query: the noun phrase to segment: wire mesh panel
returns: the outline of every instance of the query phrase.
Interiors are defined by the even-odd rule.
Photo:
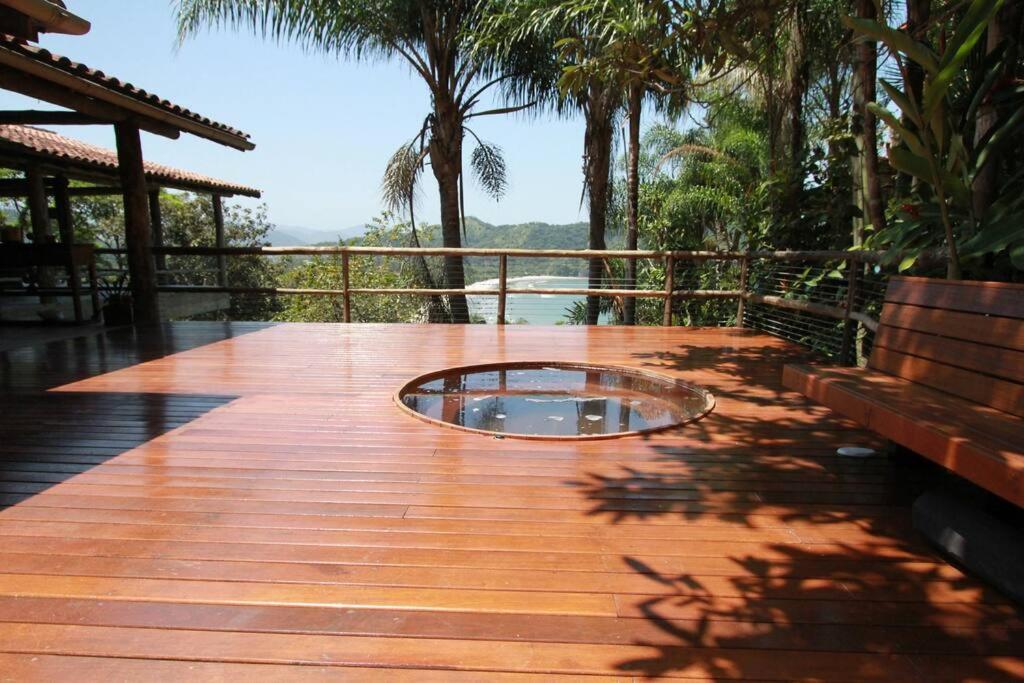
[[[762,330],[810,348],[826,357],[845,364],[864,365],[870,352],[874,334],[870,328],[858,321],[846,319],[848,313],[862,313],[875,320],[879,316],[890,272],[881,267],[852,260],[835,260],[809,263],[776,261],[761,259],[752,264],[748,288],[753,300],[746,310],[745,323],[750,327]],[[851,282],[854,289],[850,302]]]

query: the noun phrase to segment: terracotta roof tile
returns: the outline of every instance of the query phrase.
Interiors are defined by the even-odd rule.
[[[20,125],[0,125],[0,149],[42,156],[71,163],[87,169],[97,169],[117,173],[119,164],[117,152],[64,136],[48,130]],[[260,190],[227,182],[200,174],[146,161],[144,165],[147,179],[157,184],[179,189],[204,190],[217,193],[260,197]]]
[[[58,69],[137,100],[200,124],[237,137],[249,142],[251,136],[237,129],[210,119],[188,109],[115,77],[106,75],[103,71],[91,68],[83,64],[53,53],[41,47],[25,44],[12,37],[0,35],[0,46],[24,56]]]

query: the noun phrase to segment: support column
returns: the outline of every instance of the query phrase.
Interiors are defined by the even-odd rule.
[[[151,227],[141,141],[139,127],[129,122],[120,122],[115,125],[120,174],[124,201],[127,257],[131,282],[136,324],[157,323],[160,319],[155,274],[155,265],[151,250]]]
[[[55,209],[61,243],[66,246],[72,246],[74,242],[74,225],[69,190],[69,180],[65,177],[59,176],[55,179],[54,188],[54,197]]]
[[[36,167],[29,167],[26,171],[26,177],[28,189],[27,201],[30,215],[33,243],[38,245],[45,244],[50,233],[48,200],[45,185],[44,174]]]
[[[215,244],[217,248],[222,249],[226,246],[223,205],[221,196],[217,195],[212,195],[212,199],[215,229]],[[218,286],[223,287],[227,287],[227,274],[226,257],[222,254],[217,254],[217,266]]]
[[[40,246],[49,243],[51,233],[49,213],[49,204],[45,186],[45,180],[42,171],[37,167],[32,166],[25,170],[28,189],[27,201],[30,215],[33,244]],[[42,289],[54,288],[55,284],[55,279],[51,268],[38,267],[37,285]],[[40,302],[44,304],[52,304],[56,300],[51,296],[40,296]]]
[[[149,204],[152,240],[152,247],[164,247],[164,241],[161,206],[160,205],[160,190],[157,188],[149,192]],[[157,278],[159,282],[159,271],[166,271],[166,255],[162,254],[154,254],[154,259],[155,267],[158,272]]]
[[[58,226],[61,244],[71,252],[74,244],[73,218],[69,193],[69,180],[63,176],[57,176],[54,180],[54,196],[55,216]],[[84,320],[81,298],[81,272],[72,257],[68,270],[68,284],[72,294],[72,302],[76,322],[80,323]],[[94,319],[98,311],[94,293],[92,315]]]

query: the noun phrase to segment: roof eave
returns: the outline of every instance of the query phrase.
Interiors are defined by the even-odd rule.
[[[0,45],[0,65],[8,66],[35,77],[67,89],[79,95],[91,97],[124,110],[131,116],[141,116],[211,141],[242,151],[252,151],[256,146],[247,137],[206,125],[189,117],[179,116],[130,96],[115,91],[89,80],[81,78]]]

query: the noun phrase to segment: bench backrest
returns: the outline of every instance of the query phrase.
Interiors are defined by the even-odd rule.
[[[871,368],[949,393],[983,405],[1024,417],[1024,285],[987,282],[948,281],[922,278],[898,277],[890,281],[869,364]]]

